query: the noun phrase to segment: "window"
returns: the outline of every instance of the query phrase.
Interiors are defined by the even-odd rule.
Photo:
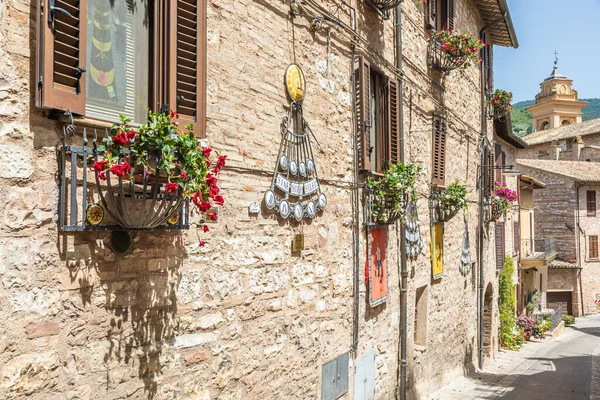
[[[423,346],[427,346],[428,305],[428,286],[424,286],[417,289],[416,293],[415,310],[415,320],[414,341],[415,345]]]
[[[74,114],[105,120],[116,120],[121,112],[136,122],[144,122],[146,106],[156,111],[172,109],[179,112],[179,124],[194,123],[196,134],[204,134],[206,85],[206,0],[172,0],[164,2],[141,0],[63,0],[56,4],[69,14],[55,10],[48,12],[50,0],[41,0],[38,9],[38,53],[37,74],[40,78],[36,95],[36,106],[64,111],[68,109]]]
[[[402,119],[400,112],[400,94],[398,80],[384,75],[381,71],[374,67],[362,56],[359,61],[360,65],[357,82],[357,115],[358,129],[360,133],[360,145],[361,169],[365,171],[383,172],[390,162],[394,164],[400,161],[400,127]]]
[[[570,122],[568,120],[564,120],[561,124],[561,126],[566,126],[570,125]]]
[[[587,192],[586,190],[587,198],[587,215],[590,216],[596,216],[596,191],[594,190],[588,190]]]
[[[495,223],[495,235],[496,265],[497,269],[502,269],[504,265],[505,253],[505,228],[504,223]]]
[[[433,120],[432,156],[432,185],[445,186],[445,165],[447,124],[447,120],[442,116],[435,113]]]
[[[545,121],[547,122],[542,123],[541,128],[541,130],[545,130],[549,129],[550,124],[548,123],[550,122]]]
[[[427,3],[426,13],[427,29],[432,29],[438,31],[445,29],[454,30],[455,9],[454,0],[429,0]]]
[[[598,236],[589,236],[589,259],[598,259]]]

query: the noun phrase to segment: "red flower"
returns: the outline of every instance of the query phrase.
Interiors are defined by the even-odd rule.
[[[125,133],[125,137],[130,141],[134,139],[136,134],[134,130],[132,129],[126,132]]]
[[[98,178],[103,181],[106,181],[107,177],[106,176],[106,171],[102,171],[98,172]]]
[[[173,182],[170,182],[166,184],[165,191],[166,193],[170,193],[175,194],[177,193],[179,189],[179,185],[178,184]]]
[[[105,170],[108,163],[108,162],[104,160],[99,160],[101,161],[96,161],[93,166],[97,172],[101,172]]]
[[[186,171],[185,169],[181,171],[180,176],[182,179],[187,180],[188,178],[188,176]]]
[[[219,205],[223,205],[224,204],[224,200],[222,196],[221,195],[217,195],[213,198],[215,202],[215,203]]]
[[[209,202],[205,201],[202,201],[197,204],[198,207],[201,212],[205,212],[209,210],[212,206],[213,205]]]
[[[209,213],[211,214],[207,214],[207,217],[213,221],[216,221],[217,219],[217,215],[214,213]]]
[[[128,140],[124,133],[122,132],[121,132],[113,137],[113,142],[118,145],[124,145]]]
[[[205,158],[205,162],[207,167],[210,167],[212,163],[210,159],[209,158]]]
[[[209,231],[209,227],[205,224],[203,226],[203,230],[205,233]]]
[[[216,164],[216,168],[220,169],[224,167],[225,165],[225,161],[227,157],[226,155],[222,155],[220,156],[219,156],[217,161]]]
[[[202,150],[204,157],[209,157],[212,151],[212,148],[208,147],[204,148]]]
[[[206,185],[210,188],[214,187],[217,183],[217,179],[211,174],[207,174],[206,183]]]
[[[219,194],[220,190],[218,186],[215,185],[211,187],[210,188],[209,196],[214,199],[215,199],[215,195],[216,196]]]
[[[120,177],[122,177],[129,172],[130,168],[130,167],[127,162],[122,163],[124,164],[117,164],[111,167],[111,172]]]
[[[170,110],[170,116],[171,118],[178,117],[179,117],[179,114],[176,112],[172,110]]]
[[[202,247],[206,245],[206,242],[202,240],[199,241],[199,246]]]

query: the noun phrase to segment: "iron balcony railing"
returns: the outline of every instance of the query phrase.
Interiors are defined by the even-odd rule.
[[[553,258],[556,254],[556,238],[544,238],[542,239],[527,239],[521,241],[521,259],[539,259],[548,260]]]
[[[536,312],[532,317],[536,324],[540,324],[546,321],[551,321],[550,327],[548,331],[551,332],[559,325],[562,320],[563,310],[563,305],[559,304],[556,308],[545,308],[540,311]]]

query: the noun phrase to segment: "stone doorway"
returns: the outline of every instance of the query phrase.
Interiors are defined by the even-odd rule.
[[[483,320],[484,324],[483,339],[483,351],[484,359],[491,356],[493,350],[492,333],[493,311],[493,288],[491,282],[487,286],[484,298]]]

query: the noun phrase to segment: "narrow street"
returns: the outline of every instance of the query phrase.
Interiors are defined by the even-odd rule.
[[[428,399],[435,400],[458,399],[526,399],[531,400],[540,399],[567,399],[571,400],[600,399],[600,315],[578,319],[575,326],[567,328],[564,333],[556,338],[551,337],[539,342],[529,342],[518,352],[506,351],[501,353],[497,359],[487,361],[483,371],[466,378],[457,379],[431,395]]]

